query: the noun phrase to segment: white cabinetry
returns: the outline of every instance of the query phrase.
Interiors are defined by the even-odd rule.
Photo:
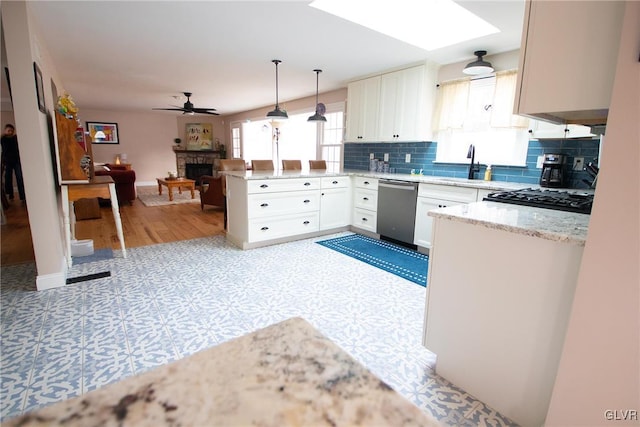
[[[591,133],[591,127],[573,124],[563,125],[559,125],[537,120],[530,120],[529,133],[531,139],[547,139],[592,138],[596,138],[595,134]]]
[[[377,136],[378,110],[378,103],[380,87],[380,76],[375,76],[370,78],[353,82],[348,84],[347,119],[347,133],[346,137],[347,141],[356,142],[364,142],[375,141]]]
[[[321,178],[320,222],[320,230],[324,230],[348,226],[350,225],[352,200],[351,193],[350,177],[346,176],[328,177]]]
[[[430,119],[431,111],[427,112],[427,95],[425,91],[426,66],[419,66],[381,75],[378,139],[382,141],[423,141],[431,139],[430,128]]]
[[[249,180],[232,176],[227,176],[227,194],[229,222],[227,238],[235,244],[245,249],[256,243],[310,233],[319,231],[320,213],[320,178],[305,178]]]
[[[617,60],[619,39],[625,2],[595,1],[527,1],[520,55],[518,82],[514,107],[515,113],[558,123],[601,124],[606,122]]]
[[[352,226],[374,233],[376,232],[377,226],[377,211],[378,189],[378,180],[375,178],[369,178],[356,176],[354,178],[354,186],[353,215]]]
[[[432,229],[433,219],[428,216],[428,212],[434,209],[474,202],[478,200],[478,190],[474,188],[432,184],[420,183],[416,208],[416,215],[414,237],[414,244],[429,249],[432,247]]]

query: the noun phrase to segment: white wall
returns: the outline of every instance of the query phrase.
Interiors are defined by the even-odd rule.
[[[546,423],[547,426],[571,426],[640,425],[640,145],[640,64],[638,57],[640,50],[640,2],[627,0],[615,78],[603,150],[601,169],[569,325]],[[636,410],[635,415],[625,420],[623,410]]]

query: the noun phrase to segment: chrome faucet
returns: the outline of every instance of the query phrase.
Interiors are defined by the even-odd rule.
[[[470,162],[468,175],[468,179],[473,180],[471,179],[475,179],[475,172],[479,172],[480,168],[479,166],[479,162],[476,164],[474,164],[475,160],[475,145],[471,144],[468,149],[467,158],[472,160],[470,160]]]

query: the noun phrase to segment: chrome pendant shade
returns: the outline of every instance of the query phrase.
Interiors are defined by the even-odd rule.
[[[285,110],[280,109],[278,102],[278,64],[282,61],[275,59],[271,61],[276,65],[276,102],[274,110],[267,113],[266,117],[271,119],[284,120],[288,119],[288,116]]]
[[[487,52],[483,50],[473,52],[477,56],[476,60],[467,64],[463,70],[463,73],[469,75],[475,75],[488,74],[494,72],[494,68],[492,67],[491,63],[483,60],[483,56],[487,54]]]
[[[319,85],[318,87],[319,78],[319,74],[323,71],[320,69],[315,69],[313,70],[316,74],[316,105],[314,114],[308,118],[307,122],[325,122],[328,120],[324,116],[324,104],[318,104],[318,93]]]

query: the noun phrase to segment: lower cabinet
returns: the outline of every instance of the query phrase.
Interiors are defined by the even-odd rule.
[[[474,188],[421,183],[419,186],[417,203],[416,208],[416,213],[414,237],[414,244],[426,248],[430,249],[432,245],[432,229],[433,219],[428,216],[428,212],[434,209],[475,202],[478,197],[478,190]]]
[[[326,230],[341,227],[349,226],[351,222],[351,192],[350,177],[345,176],[339,177],[327,177],[321,179],[320,206],[320,221],[319,230]]]
[[[369,232],[375,233],[377,229],[377,211],[378,189],[378,181],[376,178],[360,177],[356,176],[354,179],[354,187],[353,210],[352,226],[356,227]]]

